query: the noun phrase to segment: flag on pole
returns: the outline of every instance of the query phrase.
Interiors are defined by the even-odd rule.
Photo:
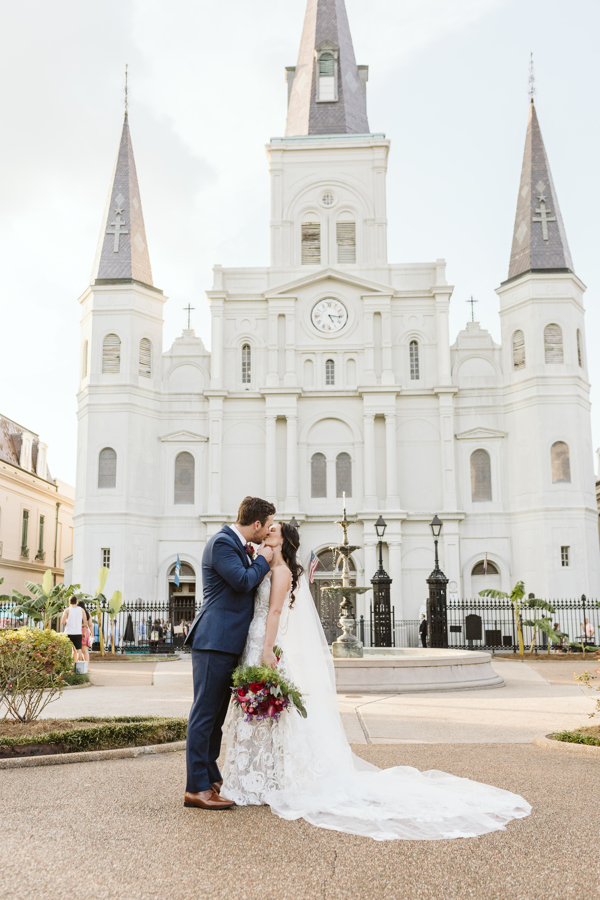
[[[180,576],[181,565],[180,561],[179,554],[177,554],[177,559],[175,568],[174,581],[175,585],[178,586],[180,585],[180,581],[179,574]]]
[[[309,583],[312,584],[314,580],[314,575],[317,568],[320,562],[319,558],[315,554],[311,549],[311,553],[309,569]]]
[[[487,565],[488,567],[487,553],[485,554],[484,565],[484,576],[488,575],[487,574]]]

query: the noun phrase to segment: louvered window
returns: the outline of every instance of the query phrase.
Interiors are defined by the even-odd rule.
[[[308,222],[301,225],[301,265],[320,265],[321,259],[320,232],[320,223],[316,222]]]
[[[44,549],[44,540],[45,520],[45,516],[40,515],[39,520],[38,545],[38,556],[42,556]]]
[[[568,445],[562,441],[556,441],[551,448],[551,461],[552,483],[571,483],[570,462],[570,455]]]
[[[491,464],[489,454],[484,450],[480,449],[472,452],[470,460],[472,501],[491,501],[492,497],[491,482]]]
[[[21,557],[28,557],[29,553],[28,544],[29,511],[30,510],[23,510],[22,515],[22,527],[21,550]]]
[[[195,497],[195,461],[193,456],[188,452],[182,452],[176,457],[175,464],[174,491],[174,504],[193,504]]]
[[[99,455],[98,488],[116,488],[116,477],[117,455],[113,448],[104,448]]]
[[[558,324],[550,324],[545,327],[544,334],[545,363],[560,364],[564,363],[563,354],[563,345],[562,330]]]
[[[488,560],[487,563],[483,561],[478,562],[473,568],[471,573],[473,576],[486,575],[498,575],[499,573],[497,566],[492,562]]]
[[[152,374],[152,346],[150,340],[147,338],[142,338],[140,342],[139,351],[139,376],[150,378]]]
[[[420,376],[419,365],[419,351],[418,342],[413,340],[409,345],[410,371],[410,380],[419,380]]]
[[[329,359],[325,363],[325,382],[327,386],[335,386],[335,364],[333,360]]]
[[[251,346],[245,343],[242,347],[242,384],[248,385],[251,384]]]
[[[117,374],[120,372],[121,342],[118,336],[114,334],[109,334],[105,336],[103,344],[102,369],[102,374]]]
[[[337,222],[336,227],[338,264],[350,264],[356,262],[356,226],[355,222]]]
[[[334,54],[326,52],[319,57],[318,66],[319,70],[318,101],[330,102],[336,100],[336,68]]]
[[[352,463],[350,455],[345,452],[341,452],[336,459],[336,497],[341,498],[345,492],[345,497],[352,497]]]
[[[311,498],[324,498],[327,496],[326,483],[326,458],[324,454],[320,453],[316,453],[312,456],[311,463]]]
[[[82,378],[86,378],[88,373],[88,341],[85,339],[83,347],[82,372]]]
[[[582,351],[582,339],[580,330],[578,328],[577,333],[577,349],[578,363],[581,368],[583,366]]]
[[[526,366],[525,343],[523,330],[516,330],[513,336],[512,349],[513,347],[513,369],[517,370]]]

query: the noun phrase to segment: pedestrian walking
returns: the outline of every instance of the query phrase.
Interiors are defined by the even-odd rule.
[[[84,618],[84,612],[78,605],[77,597],[72,596],[69,602],[69,606],[65,610],[61,619],[61,626],[71,641],[73,648],[73,660],[74,664],[83,659],[82,648],[82,633]]]
[[[92,646],[92,621],[90,613],[87,610],[83,601],[78,601],[78,607],[83,610],[84,616],[82,627],[82,652],[84,661],[89,662],[89,651]]]
[[[422,647],[425,648],[427,647],[427,634],[428,626],[426,616],[423,614],[421,614],[421,620],[419,626],[419,631]]]

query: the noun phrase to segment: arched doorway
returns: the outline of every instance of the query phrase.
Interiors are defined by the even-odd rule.
[[[175,564],[171,568],[168,575],[169,618],[173,631],[173,642],[176,647],[182,647],[190,624],[196,613],[196,578],[194,569],[188,562],[181,562],[179,577],[180,585],[175,585]]]
[[[330,644],[337,639],[341,632],[338,622],[340,598],[328,596],[321,593],[321,588],[341,582],[341,559],[334,557],[334,552],[328,548],[318,553],[319,565],[315,571],[314,580],[310,587],[314,602],[320,617],[327,640]],[[356,586],[356,567],[351,557],[349,563],[351,578],[350,582],[351,586]],[[340,578],[331,579],[334,572],[339,572]]]
[[[471,574],[471,597],[474,598],[478,597],[480,591],[486,589],[492,589],[501,590],[501,582],[499,570],[493,562],[487,560],[487,574],[485,570],[485,561],[482,560],[474,565]]]

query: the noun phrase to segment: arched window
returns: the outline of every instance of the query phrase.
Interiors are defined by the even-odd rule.
[[[564,441],[556,441],[551,448],[551,459],[552,483],[571,483],[569,447]]]
[[[140,342],[139,351],[139,376],[150,378],[152,375],[152,346],[150,340],[147,338],[142,338]]]
[[[420,380],[419,359],[419,348],[417,340],[412,340],[409,345],[410,373],[410,380]]]
[[[82,378],[86,378],[88,373],[88,349],[89,345],[87,340],[85,340],[83,346],[82,371]]]
[[[583,359],[582,344],[582,340],[581,331],[577,328],[577,351],[578,363],[580,367],[583,367]]]
[[[323,453],[316,453],[312,456],[311,463],[311,498],[325,498],[327,495],[327,487],[326,458]]]
[[[99,457],[98,480],[98,488],[116,488],[117,455],[115,450],[111,448],[105,448],[100,451]]]
[[[562,330],[558,324],[548,324],[544,330],[544,341],[545,363],[560,364],[564,363],[563,354],[563,343]]]
[[[352,463],[350,455],[345,452],[341,452],[336,459],[336,497],[341,498],[345,492],[346,497],[352,497]]]
[[[326,386],[331,386],[335,385],[335,364],[332,359],[328,359],[325,364],[325,382]]]
[[[354,221],[337,221],[336,226],[337,256],[338,264],[351,264],[356,262],[356,225]]]
[[[241,358],[242,366],[242,384],[248,385],[251,384],[251,346],[247,343],[242,346],[242,360]]]
[[[103,343],[102,368],[102,374],[118,374],[120,371],[121,347],[121,342],[119,338],[116,334],[109,334],[105,336]]]
[[[301,223],[301,265],[321,265],[321,240],[320,223],[315,221]]]
[[[488,560],[487,563],[483,560],[476,564],[473,568],[471,573],[473,576],[484,575],[498,575],[499,573],[497,566],[492,562]],[[486,569],[486,564],[487,566],[487,572]]]
[[[346,363],[346,387],[355,387],[357,383],[356,364],[356,360],[352,358],[349,358]]]
[[[318,95],[317,100],[321,102],[331,102],[337,100],[336,79],[336,63],[334,55],[330,52],[323,52],[318,59],[318,69],[319,73],[318,86]]]
[[[304,362],[304,379],[303,388],[314,388],[314,365],[313,360],[307,358]]]
[[[512,341],[513,363],[513,369],[517,370],[526,367],[526,362],[525,345],[524,334],[522,330],[518,330],[514,332]]]
[[[185,451],[178,454],[175,460],[174,481],[174,502],[176,505],[193,504],[195,501],[195,461],[193,455]]]
[[[478,449],[471,454],[470,461],[471,483],[472,501],[492,501],[491,478],[491,463],[489,453],[482,449]]]

